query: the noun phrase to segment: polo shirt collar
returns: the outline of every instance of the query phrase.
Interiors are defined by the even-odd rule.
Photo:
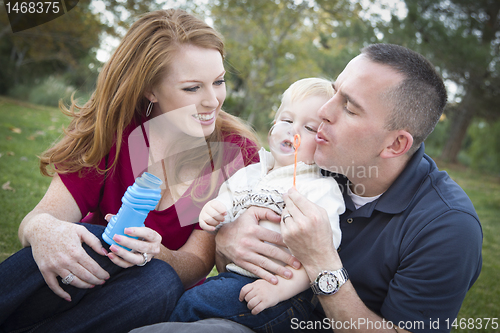
[[[370,217],[374,210],[390,214],[398,214],[402,212],[406,209],[431,170],[435,165],[430,158],[426,158],[424,154],[425,147],[423,143],[421,146],[414,154],[403,171],[387,191],[376,200],[363,206],[356,210],[354,205],[350,197],[347,192],[348,180],[343,176],[338,177],[337,179],[344,195],[345,204],[347,209],[354,213],[349,216]]]
[[[397,214],[402,212],[406,209],[431,170],[432,166],[429,159],[424,158],[424,152],[425,148],[423,142],[421,146],[414,154],[403,171],[395,181],[389,188],[376,202],[375,210],[391,214]]]

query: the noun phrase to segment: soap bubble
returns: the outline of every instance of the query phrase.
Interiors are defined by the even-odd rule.
[[[271,128],[268,134],[268,139],[269,147],[275,154],[288,155],[293,155],[295,152],[294,141],[294,137],[296,132],[292,124],[288,122],[280,121],[274,124]]]

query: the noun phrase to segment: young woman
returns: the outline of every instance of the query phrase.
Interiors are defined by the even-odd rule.
[[[0,264],[0,329],[5,331],[24,330],[71,332],[127,332],[132,328],[167,320],[177,300],[185,289],[196,284],[209,273],[214,264],[214,237],[200,230],[195,219],[204,203],[215,196],[219,185],[239,167],[258,161],[256,138],[250,130],[234,117],[221,110],[226,95],[224,82],[223,43],[218,33],[204,22],[181,10],[170,10],[147,13],[134,23],[100,74],[94,94],[84,106],[80,107],[73,102],[67,113],[72,119],[64,138],[41,156],[41,172],[54,178],[41,202],[23,220],[19,229],[19,237],[25,248]],[[126,235],[115,235],[113,240],[132,251],[102,242],[101,236],[110,214],[116,214],[121,205],[121,197],[139,174],[146,169],[163,179],[165,185],[158,207],[147,216],[144,228],[126,228]],[[173,158],[164,159],[165,151],[177,147]],[[186,142],[200,139],[205,143],[186,146]]]

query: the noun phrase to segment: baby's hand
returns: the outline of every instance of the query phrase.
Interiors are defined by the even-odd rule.
[[[206,203],[200,212],[199,221],[201,228],[207,231],[215,231],[215,227],[222,222],[223,222],[227,213],[225,205],[221,202],[215,199]]]
[[[275,291],[276,286],[271,284],[263,279],[259,279],[254,282],[248,284],[244,286],[241,290],[239,298],[240,301],[247,300],[247,306],[251,311],[252,315],[256,315],[267,308],[274,306],[280,302],[279,293]]]

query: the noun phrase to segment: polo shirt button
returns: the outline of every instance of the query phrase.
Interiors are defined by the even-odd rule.
[[[353,222],[353,219],[352,218],[348,218],[347,220],[347,224],[348,222],[349,224]]]

